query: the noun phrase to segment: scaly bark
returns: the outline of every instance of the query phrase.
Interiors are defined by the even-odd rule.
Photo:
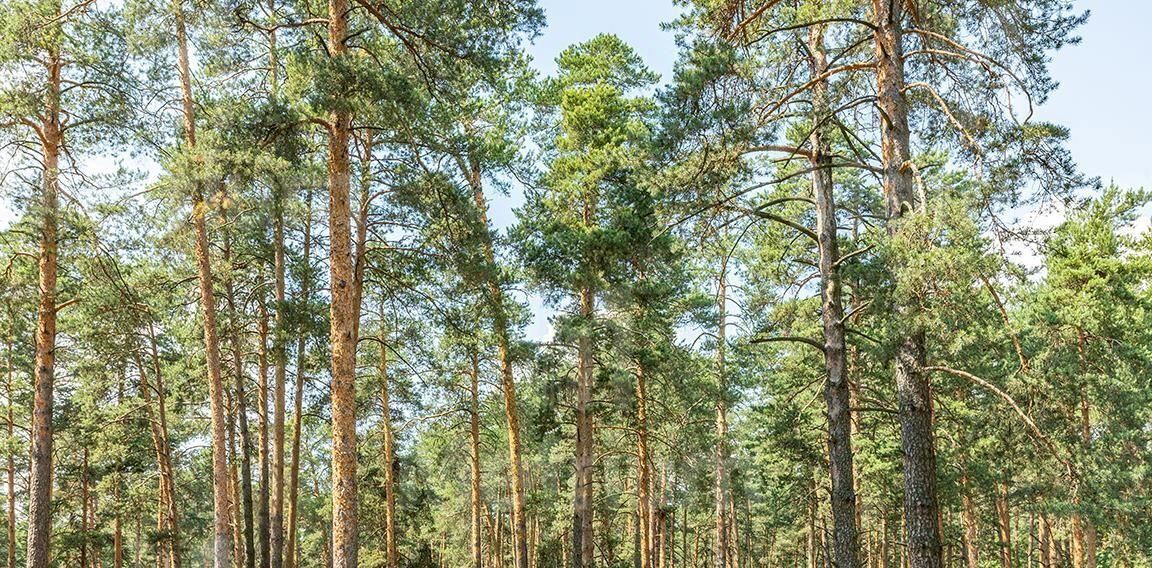
[[[813,187],[818,245],[818,266],[821,282],[823,345],[824,362],[827,375],[824,393],[828,424],[828,447],[831,487],[831,510],[833,525],[831,560],[835,568],[858,568],[857,506],[855,490],[850,381],[847,368],[843,302],[839,265],[838,230],[832,173],[832,160],[829,141],[825,131],[829,110],[827,79],[813,83],[812,90],[814,128],[810,136]],[[822,76],[828,68],[824,42],[824,30],[822,25],[809,26],[810,71],[813,76]]]
[[[352,121],[350,109],[339,105],[328,117],[328,165],[331,304],[330,311],[332,450],[332,568],[356,568],[358,564],[358,515],[357,452],[355,377],[358,311],[355,302],[355,282],[351,246],[350,209],[349,201],[350,185],[349,143]],[[328,29],[328,52],[335,61],[347,57],[348,0],[329,0]]]
[[[594,377],[594,359],[592,335],[595,317],[595,301],[593,289],[585,284],[578,292],[578,301],[583,330],[577,341],[578,360],[575,417],[576,424],[575,457],[574,509],[572,526],[573,542],[573,568],[591,568],[593,564],[593,547],[594,543],[593,524],[593,427],[590,411],[592,384]],[[589,221],[591,216],[586,205],[585,212],[585,223]]]
[[[916,308],[911,302],[898,300],[893,308],[899,333],[896,339],[895,368],[903,460],[906,547],[909,568],[941,568],[943,558],[938,497],[932,399],[929,377],[923,370],[925,354],[925,339],[923,331],[902,326],[913,325]],[[901,231],[901,220],[916,202],[912,165],[902,36],[905,3],[893,0],[872,0],[877,77],[877,103],[881,120],[881,157],[889,236],[898,236]]]
[[[53,463],[53,429],[52,422],[56,352],[58,247],[57,231],[59,181],[59,161],[64,142],[64,133],[61,120],[61,96],[63,59],[59,50],[61,31],[58,23],[49,24],[50,39],[47,56],[44,63],[47,77],[42,120],[38,129],[42,150],[43,170],[40,209],[40,229],[38,269],[39,298],[35,344],[34,400],[31,427],[30,470],[28,496],[28,515],[27,568],[47,568],[50,557],[51,502]],[[62,17],[60,3],[55,1],[54,12]]]

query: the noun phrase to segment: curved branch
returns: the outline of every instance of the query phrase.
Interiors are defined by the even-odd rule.
[[[780,2],[780,0],[768,0],[756,9],[749,15],[739,22],[725,35],[725,39],[731,40],[734,38],[748,26],[758,19],[771,8]]]
[[[814,339],[800,336],[774,336],[770,337],[757,338],[750,341],[751,344],[755,344],[779,342],[792,342],[801,343],[812,347],[824,354],[825,349],[824,346]]]
[[[1066,467],[1070,476],[1074,478],[1078,477],[1075,466],[1069,460],[1062,456],[1058,448],[1052,440],[1042,432],[1036,424],[1010,395],[995,385],[971,373],[956,369],[940,366],[924,366],[923,371],[939,371],[969,380],[989,390],[1008,403],[1029,428],[1034,436],[1039,439],[1059,462]]]
[[[934,38],[947,44],[954,48],[999,68],[1002,70],[1015,81],[1028,100],[1029,112],[1028,116],[1025,120],[1026,123],[1034,115],[1034,102],[1031,94],[1024,83],[1011,68],[998,60],[990,56],[967,47],[952,39],[942,34],[928,30],[916,27],[909,27],[903,31],[914,33],[922,36]]]
[[[924,82],[910,82],[903,89],[905,92],[910,89],[914,88],[922,88],[927,90],[940,106],[942,111],[953,125],[957,127],[973,149],[978,154],[983,153],[976,140],[959,121],[952,112],[948,104],[932,85]]]
[[[813,26],[834,23],[851,23],[863,26],[875,31],[878,28],[872,23],[862,19],[839,17],[834,17],[810,21],[772,29],[764,31],[755,39],[749,43],[755,43],[762,40],[770,35],[777,33],[805,28]]]
[[[867,62],[848,64],[843,65],[826,70],[798,87],[783,97],[772,103],[765,112],[760,113],[761,118],[771,115],[784,106],[794,98],[816,84],[824,81],[835,75],[846,72],[870,69],[875,69],[876,63],[872,61]]]
[[[765,219],[775,221],[794,229],[809,238],[814,242],[820,242],[815,232],[802,225],[784,217],[769,212],[756,209],[750,209],[738,207],[731,207],[731,209],[747,214],[753,215]]]

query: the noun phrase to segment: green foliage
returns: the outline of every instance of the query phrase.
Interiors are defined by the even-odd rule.
[[[470,565],[472,375],[475,371],[484,565],[510,565],[512,500],[500,349],[507,347],[516,389],[534,565],[562,566],[572,553],[575,347],[584,338],[594,345],[594,508],[597,566],[630,567],[637,557],[638,409],[645,404],[654,515],[661,546],[674,566],[709,566],[714,527],[718,407],[728,410],[728,498],[741,565],[817,565],[830,513],[821,300],[811,174],[818,166],[831,170],[844,318],[862,547],[870,565],[895,565],[903,541],[900,431],[892,369],[896,341],[910,333],[923,334],[932,381],[942,527],[956,566],[972,515],[982,566],[998,565],[998,547],[1011,544],[1017,564],[1033,561],[1041,519],[1050,523],[1057,548],[1071,548],[1074,519],[1097,532],[1098,567],[1151,565],[1152,256],[1147,193],[1097,185],[1075,168],[1062,126],[1027,120],[1055,85],[1046,61],[1084,19],[1066,0],[913,2],[904,25],[913,159],[900,167],[914,174],[918,196],[895,226],[885,218],[869,3],[685,1],[675,23],[681,58],[666,85],[621,38],[603,33],[560,53],[555,76],[537,77],[524,48],[544,22],[534,1],[403,0],[350,2],[348,57],[329,56],[324,2],[185,2],[198,144],[189,148],[182,134],[170,3],[9,0],[0,7],[0,139],[16,151],[0,182],[17,218],[0,232],[0,439],[23,503],[35,338],[41,171],[38,134],[52,100],[45,61],[61,57],[65,150],[62,181],[53,553],[56,566],[76,566],[81,554],[110,566],[117,525],[126,557],[151,565],[172,535],[157,530],[159,460],[152,428],[163,411],[172,452],[183,564],[201,566],[213,516],[203,338],[189,208],[203,194],[223,348],[232,465],[246,452],[256,465],[254,493],[271,483],[259,470],[264,448],[239,446],[237,413],[266,433],[277,346],[286,347],[289,429],[300,424],[299,557],[310,568],[331,554],[327,137],[333,112],[352,113],[352,219],[362,286],[357,377],[362,566],[386,566],[385,533],[397,531],[402,568]],[[810,29],[821,25],[826,43],[828,117],[813,113]],[[287,300],[276,302],[274,228],[283,220]],[[384,519],[386,466],[395,476],[398,516],[395,528]],[[818,128],[828,145],[830,165],[813,166],[811,134]],[[1053,228],[1008,222],[1019,213],[1054,212]],[[392,464],[382,456],[384,423],[397,437]],[[1002,502],[1011,520],[1010,543],[997,535]],[[594,296],[592,317],[579,313],[584,290]],[[290,404],[299,383],[303,401],[299,416]],[[17,543],[28,529],[17,511]]]

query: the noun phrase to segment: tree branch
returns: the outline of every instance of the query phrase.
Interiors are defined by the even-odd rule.
[[[824,354],[824,346],[814,339],[798,336],[772,336],[768,337],[757,338],[750,341],[751,344],[755,344],[779,342],[792,342],[801,343],[812,347]]]
[[[1074,478],[1078,477],[1075,466],[1063,456],[1055,444],[1040,429],[1036,424],[1010,395],[993,384],[973,374],[961,370],[940,366],[925,366],[922,370],[931,372],[935,371],[947,373],[955,376],[967,379],[989,390],[1008,403],[1029,428],[1034,436],[1041,441],[1057,460],[1066,467],[1069,474]]]

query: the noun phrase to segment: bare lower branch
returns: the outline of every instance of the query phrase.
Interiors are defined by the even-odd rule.
[[[927,366],[922,369],[930,372],[935,371],[947,373],[959,377],[967,379],[989,390],[1008,403],[1029,428],[1034,436],[1043,443],[1052,455],[1066,467],[1070,476],[1078,477],[1075,466],[1063,456],[1058,448],[1052,440],[1042,432],[1038,426],[1009,394],[993,384],[969,372],[942,366]]]
[[[812,347],[823,353],[825,350],[824,346],[814,339],[798,336],[773,336],[769,337],[756,338],[750,341],[751,344],[755,344],[779,342],[790,342],[801,343]]]

